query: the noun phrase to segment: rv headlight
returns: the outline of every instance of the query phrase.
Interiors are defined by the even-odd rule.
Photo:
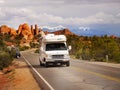
[[[52,59],[52,56],[51,55],[47,55],[47,59]]]
[[[68,54],[67,54],[63,56],[65,57],[63,58],[70,58]]]

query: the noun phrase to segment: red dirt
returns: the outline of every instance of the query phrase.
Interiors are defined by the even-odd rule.
[[[32,75],[26,63],[24,62],[15,60],[12,65],[13,66],[8,66],[10,67],[6,68],[2,71],[0,71],[0,90],[40,90],[40,88],[36,81]]]

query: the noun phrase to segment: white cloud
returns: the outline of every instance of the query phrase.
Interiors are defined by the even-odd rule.
[[[4,0],[0,0],[0,3],[4,3],[5,1]]]
[[[48,14],[47,12],[45,13],[36,12],[36,10],[28,8],[22,7],[24,8],[17,7],[19,8],[8,7],[10,8],[5,7],[1,7],[0,10],[0,24],[8,24],[14,27],[16,27],[20,24],[26,22],[30,24],[33,24],[44,25],[42,26],[47,25],[61,25],[66,26],[64,25],[79,26],[85,26],[93,24],[119,24],[120,22],[120,12],[116,14],[101,12],[96,12],[96,14],[92,14],[88,16],[82,17],[73,17],[75,16],[68,17],[60,16],[53,14]],[[65,15],[67,13],[66,11]]]
[[[88,27],[90,27],[94,28],[102,24],[103,26],[105,23],[106,27],[107,25],[111,28],[107,29],[107,30],[111,29],[112,31],[115,27],[118,31],[119,30],[120,18],[120,0],[0,0],[0,25],[5,24],[9,26],[17,29],[20,24],[27,23],[30,25],[39,24],[37,25],[45,27],[50,29],[59,28],[57,27],[47,27],[50,26],[57,26],[61,25],[70,28],[79,28],[79,30],[88,30],[92,29]],[[83,27],[78,27],[80,26],[84,26]],[[105,27],[104,25],[103,28]],[[102,28],[101,26],[100,28]]]
[[[64,18],[59,16],[50,15],[45,13],[43,14],[38,15],[38,19],[39,17],[43,23],[44,22],[48,23],[46,22],[51,23],[61,24],[65,25],[63,24],[68,25],[82,25],[97,24],[107,24],[116,23],[120,23],[120,19],[119,17],[118,19],[116,15],[112,15],[103,13],[98,13],[94,15],[87,17],[82,18],[76,17],[77,18],[72,17],[68,18]]]

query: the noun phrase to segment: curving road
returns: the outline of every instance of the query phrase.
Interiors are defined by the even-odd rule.
[[[36,73],[41,76],[50,87],[51,89],[56,90],[120,90],[120,68],[115,68],[101,65],[93,64],[90,63],[85,61],[77,60],[71,60],[70,67],[63,66],[49,67],[50,68],[42,67],[39,64],[38,56],[40,55],[34,53],[33,50],[31,50],[27,51],[21,52],[24,59],[31,64],[34,69],[35,69]]]

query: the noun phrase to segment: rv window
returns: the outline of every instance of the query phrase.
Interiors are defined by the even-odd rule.
[[[65,44],[63,43],[49,43],[51,44],[46,44],[46,51],[59,50],[67,50],[67,48]]]

